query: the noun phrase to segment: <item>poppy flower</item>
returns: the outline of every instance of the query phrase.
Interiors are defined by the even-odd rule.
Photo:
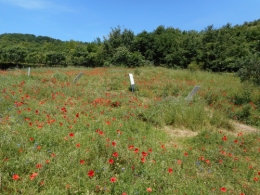
[[[131,145],[127,147],[129,148],[127,149],[131,150],[135,147],[132,145]]]
[[[30,176],[30,180],[32,180],[39,174],[34,172],[33,172]]]
[[[148,155],[146,152],[142,152],[142,156],[145,157]]]
[[[112,146],[116,146],[116,142],[114,140],[112,143]]]
[[[172,168],[168,168],[168,172],[171,174],[173,171],[173,169]]]
[[[95,171],[91,170],[88,172],[88,176],[91,177],[93,177],[95,173],[93,172]]]
[[[37,169],[41,169],[42,168],[42,164],[37,164],[36,167]]]
[[[17,174],[15,174],[12,176],[13,180],[18,180],[19,179],[19,175]]]
[[[114,162],[114,160],[113,159],[109,159],[108,163],[109,162],[111,164],[115,163]]]
[[[223,188],[220,188],[221,192],[226,192],[226,188],[225,187],[221,187]]]
[[[223,141],[227,141],[227,137],[225,136],[223,136],[222,139]]]
[[[82,166],[85,162],[85,160],[80,160],[80,164],[82,164]]]
[[[115,183],[117,179],[114,177],[113,176],[110,180],[110,182],[114,183],[114,181]]]
[[[147,192],[152,192],[152,188],[148,187],[150,188],[147,188]]]
[[[116,152],[114,152],[113,155],[114,157],[118,157],[118,153]]]

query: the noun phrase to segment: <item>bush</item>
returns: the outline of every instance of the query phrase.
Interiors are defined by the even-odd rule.
[[[260,53],[257,53],[253,55],[252,56],[240,61],[240,67],[241,67],[237,73],[237,74],[240,78],[241,82],[247,81],[251,81],[256,84],[260,86]]]

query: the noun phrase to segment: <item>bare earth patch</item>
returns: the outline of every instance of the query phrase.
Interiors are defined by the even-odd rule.
[[[178,138],[187,137],[193,137],[197,135],[198,133],[199,132],[195,132],[187,129],[180,129],[169,126],[165,126],[164,129],[164,131],[170,135],[172,137],[180,137]]]
[[[236,122],[232,122],[232,125],[234,125],[235,130],[241,132],[241,131],[245,133],[249,133],[258,132],[256,131],[260,132],[260,129],[258,129],[254,127],[247,125]]]

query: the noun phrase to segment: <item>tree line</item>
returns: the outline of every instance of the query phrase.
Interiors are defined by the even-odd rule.
[[[249,72],[253,69],[259,77],[260,41],[260,19],[252,22],[246,22],[242,25],[237,25],[233,26],[229,23],[220,28],[214,28],[213,24],[199,32],[194,30],[188,31],[182,31],[176,28],[159,26],[152,32],[143,31],[136,35],[129,29],[123,29],[119,26],[111,29],[110,33],[102,39],[98,38],[91,42],[69,41],[63,41],[44,36],[37,36],[29,34],[8,33],[0,35],[0,63],[2,67],[21,66],[84,66],[89,67],[112,66],[118,66],[137,67],[146,65],[163,66],[170,68],[181,68],[195,70],[199,69],[220,72],[226,71],[231,72]],[[254,67],[258,68],[256,72]]]

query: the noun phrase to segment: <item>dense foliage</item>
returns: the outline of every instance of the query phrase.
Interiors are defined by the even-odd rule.
[[[83,66],[87,67],[108,66],[112,65],[117,66],[121,66],[136,67],[146,65],[164,66],[170,68],[188,68],[192,70],[201,69],[203,70],[237,72],[242,66],[244,70],[239,73],[243,81],[249,75],[245,71],[248,63],[242,64],[253,56],[257,56],[255,64],[259,64],[260,40],[260,19],[252,22],[246,22],[242,25],[237,25],[233,26],[229,23],[220,28],[216,29],[211,25],[199,32],[195,31],[183,31],[170,27],[159,26],[152,32],[144,31],[136,35],[129,29],[121,29],[120,27],[112,28],[108,36],[103,37],[103,41],[99,38],[90,43],[76,41],[72,40],[68,41],[63,41],[44,36],[37,36],[29,34],[4,34],[0,35],[0,63],[3,69],[19,65],[26,66],[51,66],[56,65],[69,66]]]

